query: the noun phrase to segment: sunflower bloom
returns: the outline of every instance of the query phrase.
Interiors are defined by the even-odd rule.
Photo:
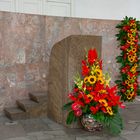
[[[113,115],[113,112],[111,107],[107,106],[106,108],[107,112],[109,115]]]
[[[98,69],[97,69],[94,71],[98,77],[101,77],[102,75],[102,70]]]
[[[84,79],[84,83],[87,83],[88,81],[88,77],[85,77]]]
[[[134,53],[138,50],[135,48],[133,48],[132,51]]]
[[[127,99],[130,100],[133,98],[134,94],[134,92],[127,94]]]
[[[89,101],[93,100],[93,96],[90,94],[87,95],[87,97],[91,100]]]
[[[88,78],[88,82],[91,84],[94,84],[96,81],[96,77],[94,75],[90,75]]]
[[[104,79],[100,77],[99,76],[98,81],[101,83],[99,84],[104,84]]]
[[[105,99],[101,99],[100,98],[99,103],[106,107],[108,106],[108,104],[106,100]]]

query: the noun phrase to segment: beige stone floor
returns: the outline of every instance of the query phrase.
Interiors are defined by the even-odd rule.
[[[104,128],[102,131],[94,133],[88,132],[83,129],[71,129],[66,128],[61,125],[56,123],[50,119],[46,118],[38,119],[31,119],[25,120],[11,121],[4,116],[0,116],[0,140],[140,140],[140,101],[139,99],[132,103],[128,103],[126,104],[126,108],[124,110],[120,110],[120,112],[123,118],[124,122],[124,128],[122,132],[119,136],[114,136],[110,135]]]

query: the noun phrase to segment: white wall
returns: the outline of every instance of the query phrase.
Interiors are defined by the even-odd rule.
[[[127,16],[131,16],[135,17],[140,20],[140,0],[0,0],[0,11],[8,11],[25,13],[40,14],[46,15],[63,16],[71,16],[76,17],[104,19],[123,19],[123,17]]]
[[[132,16],[140,19],[140,0],[74,0],[74,15],[72,16],[78,17],[89,18],[106,19],[123,19],[123,17],[128,16]]]

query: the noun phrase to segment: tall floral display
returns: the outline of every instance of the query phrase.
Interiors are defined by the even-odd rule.
[[[109,84],[110,78],[108,74],[103,74],[102,69],[102,62],[98,57],[97,53],[95,49],[90,49],[88,52],[87,57],[86,55],[85,60],[82,60],[82,72],[81,76],[77,75],[75,78],[73,92],[69,93],[68,97],[70,100],[70,102],[64,105],[64,109],[69,110],[69,112],[67,116],[67,121],[66,119],[67,124],[70,124],[75,121],[79,118],[80,119],[86,114],[90,114],[90,117],[94,118],[96,121],[101,123],[102,125],[107,127],[113,133],[117,134],[121,132],[122,126],[122,120],[118,110],[120,106],[121,107],[124,107],[120,101],[120,97],[117,93],[117,88],[116,86],[110,87]]]
[[[121,76],[119,80],[116,80],[116,84],[118,85],[119,91],[118,93],[123,101],[133,101],[138,93],[138,79],[137,81],[138,74],[137,70],[138,66],[138,57],[139,53],[138,53],[140,48],[138,44],[138,37],[139,39],[138,31],[140,31],[140,26],[139,22],[135,19],[131,17],[130,18],[126,17],[121,22],[121,23],[116,26],[119,30],[119,32],[116,36],[118,41],[120,42],[119,47],[121,51],[120,55],[116,57],[117,62],[120,63],[120,72]]]

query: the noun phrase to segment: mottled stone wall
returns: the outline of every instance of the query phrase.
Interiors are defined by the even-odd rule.
[[[14,106],[16,98],[17,99],[29,98],[27,97],[28,92],[37,91],[47,91],[49,66],[49,61],[51,50],[54,44],[59,41],[71,35],[89,35],[102,36],[102,52],[101,56],[103,60],[104,66],[104,70],[109,72],[112,77],[113,82],[117,75],[117,67],[115,62],[115,58],[118,53],[117,46],[115,35],[117,31],[115,28],[116,24],[120,21],[104,20],[72,18],[55,17],[43,16],[30,15],[13,13],[0,12],[0,112],[2,112],[4,106]]]

